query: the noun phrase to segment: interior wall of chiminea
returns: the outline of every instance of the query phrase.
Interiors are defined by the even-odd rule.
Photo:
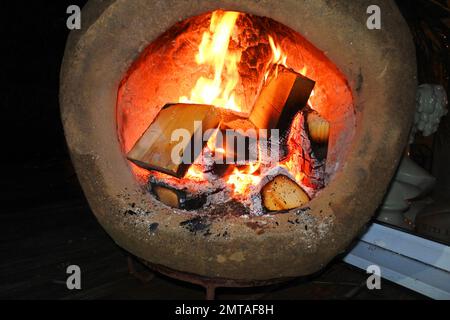
[[[287,56],[287,65],[317,82],[311,99],[312,107],[330,122],[331,128],[327,169],[328,176],[332,176],[342,164],[347,150],[354,134],[355,124],[355,116],[351,90],[344,76],[322,51],[297,32],[269,18],[242,14],[237,22],[238,41],[231,41],[231,45],[242,46],[243,53],[240,64],[241,90],[245,100],[250,101],[249,95],[255,95],[258,84],[255,79],[261,78],[261,66],[272,56],[268,36],[271,35]],[[179,101],[180,96],[188,96],[202,70],[196,65],[195,58],[203,34],[210,26],[211,12],[199,16],[190,18],[175,25],[151,43],[133,64],[125,75],[118,91],[117,110],[118,134],[124,153],[130,150],[165,104]],[[129,164],[137,177],[146,181],[148,173],[133,165]]]

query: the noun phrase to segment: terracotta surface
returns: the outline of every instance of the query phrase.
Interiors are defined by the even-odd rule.
[[[114,1],[91,1],[83,10],[83,30],[72,33],[67,46],[61,77],[61,109],[67,140],[77,172],[85,193],[99,222],[120,246],[145,260],[178,270],[206,276],[234,279],[263,280],[306,275],[321,269],[338,254],[344,252],[354,238],[363,230],[382,198],[406,142],[414,108],[416,81],[414,49],[409,31],[393,1],[375,1],[382,9],[383,29],[370,31],[366,27],[366,8],[374,1],[307,1],[289,0],[279,1],[221,0],[174,1],[118,0]],[[177,213],[154,201],[138,183],[129,168],[118,141],[115,107],[119,83],[132,63],[149,43],[179,20],[218,8],[243,11],[262,16],[269,16],[299,32],[327,55],[346,76],[353,91],[357,122],[355,136],[340,170],[325,190],[303,209],[293,211],[288,214],[249,219],[224,214],[202,218]],[[222,213],[229,208],[219,206],[211,211]]]

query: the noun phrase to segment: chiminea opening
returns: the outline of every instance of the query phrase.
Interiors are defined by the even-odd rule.
[[[321,191],[339,169],[354,134],[355,120],[352,93],[345,77],[323,53],[296,31],[272,19],[240,12],[216,10],[178,22],[150,44],[133,64],[119,86],[117,105],[118,133],[123,151],[130,161],[130,167],[139,183],[148,187],[150,193],[166,205],[183,210],[214,209],[216,204],[234,203],[235,214],[257,216],[282,212],[305,205]]]

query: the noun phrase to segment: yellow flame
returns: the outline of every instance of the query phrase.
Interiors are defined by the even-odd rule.
[[[261,164],[259,161],[255,163],[252,163],[246,168],[242,170],[235,168],[232,174],[227,178],[227,184],[231,186],[235,195],[244,195],[249,192],[249,187],[257,185],[261,182],[261,176],[255,173],[260,169]],[[268,35],[269,43],[272,50],[272,58],[269,63],[269,66],[274,65],[278,66],[281,65],[287,67],[287,55],[282,51],[281,47],[276,44],[272,36]],[[264,81],[268,80],[270,67],[265,74]],[[275,77],[278,73],[278,67],[276,70]]]
[[[200,180],[200,181],[204,180],[204,174],[200,167],[195,165],[191,165],[185,176],[185,178],[193,180]]]
[[[287,55],[283,53],[283,52],[280,46],[276,45],[274,40],[272,36],[269,35],[269,43],[271,47],[273,56],[271,63],[273,64],[280,65],[287,67]]]
[[[235,167],[233,174],[230,175],[227,180],[227,184],[233,187],[233,191],[235,195],[245,195],[248,191],[249,186],[256,185],[260,184],[261,178],[259,175],[254,174],[259,170],[260,166],[260,162],[256,162],[254,163],[250,163],[247,169],[242,171]]]
[[[285,163],[280,164],[280,166],[285,168],[286,169],[292,174],[294,175],[295,180],[298,184],[302,184],[303,179],[305,178],[305,174],[303,172],[299,170],[298,165],[295,165],[294,160],[292,157],[291,158],[284,162]]]
[[[304,76],[306,76],[307,72],[307,68],[305,65],[299,73]]]
[[[180,97],[180,102],[185,103],[190,103],[207,104],[236,111],[243,111],[239,103],[236,99],[235,89],[240,79],[238,67],[241,57],[241,51],[231,52],[229,49],[229,44],[235,25],[240,13],[236,12],[229,12],[215,11],[212,15],[209,31],[206,31],[203,35],[196,58],[196,64],[210,67],[213,71],[213,77],[207,77],[201,76],[192,90],[190,97]]]

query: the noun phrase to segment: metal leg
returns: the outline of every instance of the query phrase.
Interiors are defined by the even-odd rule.
[[[206,299],[207,301],[211,301],[215,300],[216,295],[216,291],[217,287],[213,285],[209,284],[207,284],[206,286],[205,284],[206,294]]]
[[[148,283],[154,279],[155,275],[154,273],[148,270],[139,272],[140,271],[136,271],[134,259],[132,257],[128,256],[127,260],[128,264],[128,269],[130,274],[139,280],[144,283]]]

